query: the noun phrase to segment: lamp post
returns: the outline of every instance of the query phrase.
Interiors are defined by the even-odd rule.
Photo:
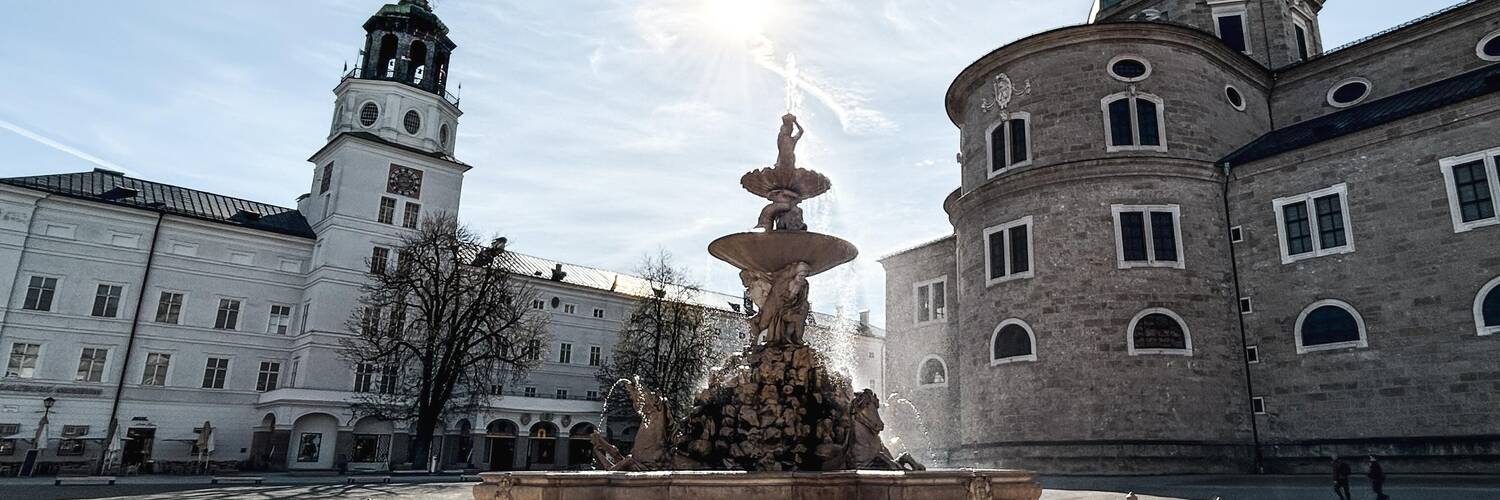
[[[56,403],[56,399],[49,396],[42,400],[43,410],[42,415],[38,422],[31,448],[27,452],[18,476],[23,477],[29,477],[33,475],[40,457],[41,450],[45,449],[45,429],[47,425],[51,410]]]

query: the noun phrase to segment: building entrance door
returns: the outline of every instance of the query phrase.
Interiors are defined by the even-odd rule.
[[[516,439],[512,437],[497,438],[492,437],[488,438],[489,444],[489,466],[491,471],[507,471],[514,470],[514,459],[516,443]]]
[[[151,472],[148,468],[156,428],[129,428],[126,433],[121,458],[121,466],[138,466],[142,472]]]

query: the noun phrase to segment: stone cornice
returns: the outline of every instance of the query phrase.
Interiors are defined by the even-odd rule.
[[[1146,177],[1157,179],[1171,178],[1202,182],[1221,183],[1224,177],[1212,162],[1165,157],[1131,157],[1093,159],[1055,164],[1037,168],[1029,168],[997,177],[962,195],[956,200],[950,213],[950,222],[955,222],[967,210],[977,204],[986,205],[1003,200],[1018,193],[1054,184],[1113,178]]]

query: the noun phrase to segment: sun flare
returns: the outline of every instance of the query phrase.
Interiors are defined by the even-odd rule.
[[[705,27],[721,35],[736,41],[744,41],[763,35],[765,28],[773,9],[771,0],[704,0],[702,15],[703,15]]]

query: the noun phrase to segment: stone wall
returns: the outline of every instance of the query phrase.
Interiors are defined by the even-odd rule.
[[[953,286],[955,275],[953,237],[948,237],[881,259],[886,271],[886,366],[885,381],[888,394],[882,394],[882,401],[889,406],[883,414],[887,427],[886,436],[901,438],[906,443],[891,446],[893,453],[900,453],[904,447],[920,460],[931,460],[931,453],[920,453],[922,449],[937,448],[940,460],[946,458],[946,450],[958,444],[957,419],[958,390],[962,385],[963,375],[957,368],[958,346],[954,342],[958,324],[953,320],[916,324],[914,284],[945,278],[946,315],[951,319],[958,311],[958,297]],[[921,364],[931,357],[939,358],[946,367],[946,379],[943,385],[920,385],[918,377]]]

